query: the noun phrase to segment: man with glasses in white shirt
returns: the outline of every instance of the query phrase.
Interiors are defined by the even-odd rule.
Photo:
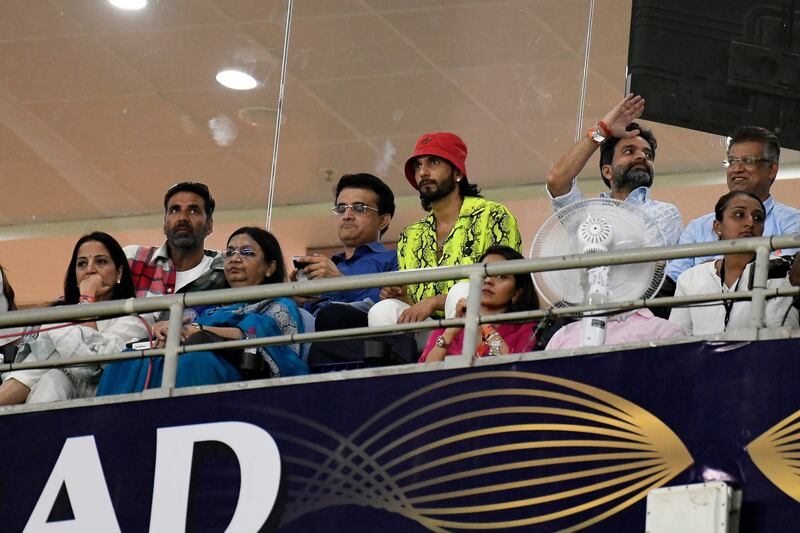
[[[723,164],[727,171],[727,183],[729,191],[743,191],[755,195],[764,203],[766,214],[763,236],[792,234],[800,232],[800,210],[790,207],[775,200],[770,191],[779,169],[780,144],[777,136],[772,132],[762,127],[752,126],[743,126],[738,128],[731,134],[726,157]],[[688,244],[717,241],[719,237],[713,230],[714,213],[712,212],[690,222],[680,236],[678,244]],[[669,262],[667,274],[674,282],[687,269],[715,258],[711,256],[677,259]],[[779,256],[792,254],[797,250],[779,250],[773,253]]]

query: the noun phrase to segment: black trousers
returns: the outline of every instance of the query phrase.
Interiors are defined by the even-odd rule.
[[[340,339],[340,340],[316,342],[310,346],[308,361],[309,365],[317,365],[337,363],[356,362],[363,361],[365,352],[364,345],[364,339]],[[349,305],[332,303],[322,308],[316,316],[315,325],[315,331],[327,331],[368,326],[368,316],[366,312]]]
[[[312,344],[309,351],[308,364],[312,366],[339,363],[362,363],[367,356],[369,366],[417,362],[418,356],[415,337],[410,334],[398,334],[387,336],[317,342]],[[320,310],[316,317],[315,331],[327,331],[368,326],[368,313],[349,305],[332,303]]]

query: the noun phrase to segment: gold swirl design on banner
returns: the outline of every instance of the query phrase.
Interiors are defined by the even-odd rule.
[[[800,411],[797,411],[774,426],[757,438],[746,447],[749,455],[756,466],[774,485],[794,500],[800,502]]]
[[[319,436],[312,441],[293,436],[291,430],[275,434],[284,460],[293,465],[289,482],[289,501],[283,522],[334,505],[363,505],[398,513],[434,531],[493,529],[524,527],[547,522],[562,531],[577,531],[603,520],[643,499],[649,491],[667,483],[694,462],[684,444],[665,424],[644,409],[612,393],[575,381],[539,374],[510,371],[489,371],[459,376],[426,386],[382,409],[347,436],[283,410],[269,409],[276,415],[316,431]],[[291,452],[302,448],[306,455]]]

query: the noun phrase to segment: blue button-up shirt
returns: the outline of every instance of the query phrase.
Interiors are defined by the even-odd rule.
[[[398,267],[396,250],[389,250],[381,243],[377,241],[364,245],[358,246],[350,258],[346,259],[344,253],[334,255],[331,259],[337,267],[341,274],[346,276],[384,272],[397,271]],[[321,300],[304,304],[304,308],[314,315],[321,308],[331,302],[342,302],[347,303],[366,302],[366,308],[379,301],[380,287],[341,291],[333,291],[320,295]]]
[[[764,203],[766,214],[763,236],[794,234],[800,232],[800,210],[791,207],[776,201],[771,195]],[[680,236],[678,244],[688,244],[710,242],[719,240],[718,235],[714,232],[713,225],[716,215],[712,212],[697,218],[690,222]],[[716,258],[720,256],[704,256],[700,257],[676,259],[669,262],[667,269],[667,275],[676,281],[682,272],[692,267]],[[791,255],[798,250],[792,249],[774,251],[773,255]]]
[[[633,190],[626,198],[624,202],[639,206],[658,226],[661,230],[668,246],[676,244],[683,228],[680,211],[672,204],[651,199],[649,187],[642,186]],[[545,186],[553,208],[557,210],[576,202],[584,199],[584,195],[577,186],[576,180],[573,180],[570,191],[562,196],[554,197]],[[612,198],[608,191],[600,194],[600,198]]]

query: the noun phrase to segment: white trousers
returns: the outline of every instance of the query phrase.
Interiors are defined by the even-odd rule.
[[[42,403],[66,400],[71,399],[76,397],[76,392],[74,384],[72,380],[66,373],[59,369],[50,369],[45,372],[32,388],[26,400],[27,404],[36,403]]]
[[[399,316],[411,306],[401,300],[393,299],[387,299],[379,302],[370,308],[368,316],[368,323],[369,327],[386,326],[397,324]],[[469,282],[457,282],[449,291],[446,299],[445,308],[445,318],[454,318],[457,302],[468,295]]]

